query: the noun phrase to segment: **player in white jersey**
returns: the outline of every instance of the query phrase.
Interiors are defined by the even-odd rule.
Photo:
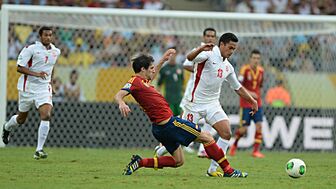
[[[52,101],[52,92],[51,81],[53,68],[60,54],[60,50],[51,43],[53,38],[53,32],[51,28],[45,26],[40,28],[39,33],[40,41],[36,41],[34,44],[26,46],[19,54],[17,62],[17,71],[22,74],[19,79],[17,86],[19,93],[19,111],[17,115],[13,115],[8,122],[3,125],[3,132],[2,139],[5,144],[8,144],[10,132],[15,128],[24,123],[32,106],[34,106],[38,109],[41,121],[40,122],[38,133],[37,147],[34,155],[34,159],[47,158],[47,153],[42,150],[48,134],[51,116],[51,111],[53,106]]]
[[[183,118],[193,122],[197,124],[202,117],[216,130],[220,137],[216,143],[226,152],[229,145],[229,141],[231,137],[231,131],[228,117],[222,108],[219,101],[220,94],[223,81],[228,82],[238,95],[242,97],[252,104],[252,110],[251,114],[254,114],[258,109],[257,103],[239,82],[234,71],[234,69],[227,58],[229,58],[237,47],[238,39],[233,33],[225,33],[220,38],[218,46],[216,46],[212,43],[205,44],[195,49],[187,55],[188,60],[192,61],[196,64],[194,70],[194,81],[192,87],[192,92],[187,96],[188,103],[186,103]],[[221,173],[217,171],[218,164],[213,160],[207,172],[207,176],[223,176]]]
[[[216,41],[216,30],[213,28],[205,28],[203,32],[203,42],[200,44],[203,45],[207,43],[215,43]],[[191,74],[186,86],[185,92],[180,104],[180,106],[184,113],[184,107],[187,102],[188,102],[187,98],[191,93],[194,80],[194,76],[195,75]],[[217,132],[203,119],[201,119],[197,124],[203,125],[202,128],[203,131],[207,131],[211,133],[210,134],[214,136]],[[190,61],[187,58],[183,64],[184,69],[192,73],[194,73],[194,62]],[[203,144],[200,144],[197,154],[198,157],[203,158],[207,157]],[[192,148],[193,143],[192,143],[187,147],[184,148],[187,150],[191,148]]]
[[[216,30],[213,28],[205,28],[203,32],[203,39],[201,45],[208,43],[215,43],[216,41]],[[192,84],[194,80],[194,78],[193,74],[191,74],[187,83],[183,98],[182,99],[180,105],[181,108],[184,112],[184,107],[187,102],[187,95],[188,97],[190,93],[191,95],[192,88]],[[186,59],[183,64],[183,68],[188,71],[192,73],[194,72],[194,64],[193,62]],[[207,123],[206,123],[203,118],[198,124],[202,124],[203,125],[202,130],[207,131],[214,135],[216,131],[212,131],[215,130]],[[161,156],[167,153],[167,151],[164,146],[156,146],[155,151],[157,157]],[[200,157],[207,157],[207,155],[202,144],[201,143],[197,154],[199,158]],[[184,149],[188,152],[193,152],[193,148],[192,147],[193,143],[191,143],[188,147],[184,147]]]

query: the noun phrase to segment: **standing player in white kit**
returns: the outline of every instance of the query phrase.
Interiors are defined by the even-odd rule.
[[[17,64],[17,71],[22,74],[19,79],[17,86],[19,93],[19,102],[18,100],[19,111],[17,115],[13,115],[8,122],[3,125],[3,132],[2,139],[5,144],[8,144],[10,132],[15,128],[24,123],[27,118],[28,113],[33,105],[37,108],[40,116],[40,123],[38,133],[37,147],[34,155],[34,159],[47,158],[48,154],[42,150],[48,134],[51,116],[51,111],[53,106],[52,101],[52,92],[51,81],[53,68],[60,54],[60,50],[51,43],[53,39],[53,32],[51,27],[44,26],[40,28],[39,33],[40,41],[36,41],[36,42],[23,48],[18,57]]]
[[[228,116],[226,114],[222,108],[219,99],[223,81],[227,81],[237,94],[249,102],[252,106],[252,111],[249,113],[254,114],[258,109],[258,104],[239,82],[234,71],[234,69],[227,58],[231,56],[237,47],[238,39],[233,33],[225,33],[220,37],[218,47],[210,43],[202,45],[191,52],[187,55],[188,60],[194,62],[195,64],[194,80],[191,94],[187,98],[188,102],[185,106],[185,110],[182,118],[195,123],[198,123],[201,118],[205,118],[205,121],[211,125],[217,132],[220,137],[217,142],[217,145],[221,147],[225,154],[229,145],[229,141],[231,137],[231,130]],[[207,172],[207,176],[216,176],[221,177],[223,174],[217,171],[218,164],[213,160]],[[243,173],[241,177],[247,176],[248,175]],[[228,175],[224,170],[224,176]]]

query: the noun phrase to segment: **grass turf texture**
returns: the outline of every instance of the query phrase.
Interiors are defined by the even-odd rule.
[[[46,188],[50,189],[55,188],[78,188],[82,189],[91,188],[136,189],[146,189],[157,188],[164,189],[181,188],[185,189],[208,188],[215,188],[213,189],[225,188],[229,189],[236,188],[242,189],[247,188],[251,189],[256,188],[294,188],[298,189],[303,188],[335,188],[336,172],[336,153],[320,153],[316,152],[304,153],[265,152],[266,159],[258,159],[252,158],[248,152],[237,152],[236,157],[228,157],[232,167],[240,169],[249,173],[249,177],[245,179],[221,178],[214,178],[206,177],[205,173],[209,165],[210,160],[197,158],[195,154],[189,154],[185,153],[185,163],[182,167],[175,169],[171,168],[167,168],[156,171],[152,169],[141,168],[132,175],[128,176],[121,175],[123,169],[130,160],[131,154],[138,154],[142,157],[152,157],[154,151],[147,149],[100,149],[56,148],[46,148],[45,150],[49,155],[48,159],[33,160],[34,148],[10,147],[8,148],[0,148],[0,188],[5,189],[26,188],[24,189]],[[293,179],[288,176],[285,171],[285,163],[292,158],[299,158],[305,161],[307,167],[307,171],[304,177],[297,179]]]

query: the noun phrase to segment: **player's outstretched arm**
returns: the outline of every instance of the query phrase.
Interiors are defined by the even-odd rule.
[[[211,49],[215,46],[214,45],[213,43],[209,43],[202,45],[189,53],[188,52],[187,58],[189,61],[193,61],[202,51],[208,51],[213,50]]]
[[[131,111],[128,105],[124,102],[123,98],[129,94],[129,92],[124,90],[120,90],[115,96],[115,99],[116,101],[119,105],[119,109],[121,113],[124,117],[127,117],[128,115]]]
[[[237,90],[236,91],[237,94],[241,97],[248,101],[252,106],[252,112],[250,112],[253,116],[258,110],[258,106],[257,102],[243,86],[241,87]]]
[[[163,55],[160,60],[158,64],[156,65],[155,69],[155,73],[152,79],[153,80],[155,79],[161,68],[164,63],[169,60],[169,59],[171,55],[176,53],[176,50],[174,49],[168,49]]]

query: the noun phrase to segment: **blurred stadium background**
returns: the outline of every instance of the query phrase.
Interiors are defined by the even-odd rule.
[[[250,51],[255,48],[260,49],[263,55],[262,62],[266,75],[263,91],[263,97],[265,110],[264,135],[264,150],[309,151],[335,151],[336,137],[335,119],[336,111],[336,17],[336,3],[332,0],[255,0],[247,1],[217,0],[103,0],[99,1],[69,0],[60,1],[48,0],[1,1],[11,6],[2,6],[1,49],[1,124],[17,111],[17,92],[16,85],[19,75],[16,71],[16,59],[19,52],[24,46],[36,40],[38,28],[42,25],[54,26],[55,32],[55,45],[63,51],[55,68],[55,78],[58,92],[54,97],[54,111],[51,130],[46,143],[46,147],[131,147],[152,148],[157,144],[150,131],[150,122],[131,97],[127,99],[133,111],[132,115],[126,119],[120,117],[118,107],[112,99],[115,94],[132,75],[132,70],[129,63],[130,57],[140,52],[150,53],[157,60],[168,47],[177,46],[177,62],[182,64],[188,51],[200,43],[203,29],[207,27],[214,27],[217,31],[218,36],[227,31],[231,31],[237,34],[240,40],[238,48],[231,60],[237,73],[243,64],[247,63]],[[28,122],[15,133],[9,146],[35,146],[39,119],[36,111],[32,111]],[[291,94],[291,106],[277,107],[264,103],[267,90],[275,85],[280,79]],[[233,130],[238,124],[238,98],[232,90],[228,90],[228,85],[223,85],[221,100],[224,110],[229,114]],[[64,95],[64,90],[70,79],[70,72],[77,70],[81,93],[79,98],[71,98]],[[250,148],[253,143],[253,132],[238,143],[244,148]]]

